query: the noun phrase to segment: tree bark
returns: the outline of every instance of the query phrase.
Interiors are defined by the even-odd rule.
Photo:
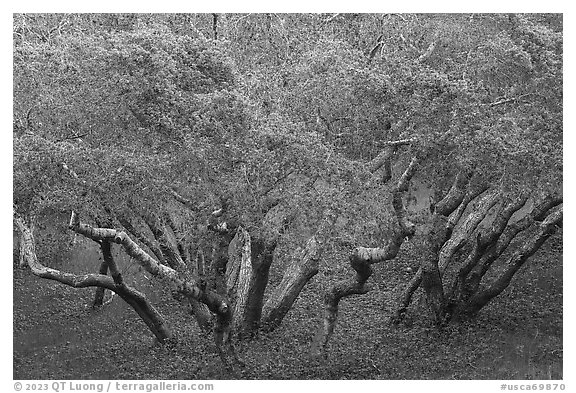
[[[498,190],[492,190],[481,197],[474,205],[472,210],[463,222],[445,243],[440,250],[438,258],[438,265],[441,276],[443,276],[454,254],[468,241],[472,234],[480,223],[487,215],[490,209],[497,203],[500,193]]]
[[[178,271],[168,266],[161,264],[139,247],[125,232],[104,228],[94,228],[80,222],[78,216],[73,212],[70,221],[69,227],[76,232],[94,240],[103,241],[110,241],[122,245],[124,251],[152,275],[165,282],[176,292],[205,304],[212,313],[216,314],[216,321],[214,329],[215,342],[220,356],[227,368],[238,362],[230,339],[231,335],[232,309],[226,298],[205,288],[205,286],[198,286],[196,282],[190,278],[183,278]],[[234,357],[231,363],[229,357]]]
[[[445,216],[450,215],[462,202],[466,194],[466,187],[470,180],[472,172],[460,170],[457,175],[452,186],[444,198],[433,206],[431,206],[431,210],[435,211],[438,214]]]
[[[484,289],[473,295],[467,303],[461,307],[458,314],[469,315],[474,315],[494,298],[507,288],[515,274],[523,265],[562,224],[563,214],[563,209],[560,207],[549,214],[544,221],[537,224],[536,230],[517,251],[512,254],[508,259],[506,263],[506,267],[501,275]]]
[[[101,287],[97,287],[95,291],[95,294],[93,302],[93,306],[94,308],[102,306],[105,293],[105,288]],[[99,274],[103,275],[107,275],[108,271],[108,264],[104,261],[103,261],[100,266],[99,270]]]
[[[513,214],[522,208],[526,203],[528,199],[526,196],[521,196],[510,197],[502,203],[489,229],[484,233],[479,232],[476,236],[473,247],[449,285],[451,302],[459,303],[466,300],[469,295],[466,290],[465,285],[467,276],[478,263],[482,256],[486,253],[487,249],[497,241],[508,224]]]
[[[132,220],[125,215],[118,215],[118,220],[127,231],[150,250],[153,253],[160,263],[166,264],[166,260],[165,257],[156,241],[152,241],[139,230],[136,227]]]
[[[466,239],[459,229],[455,235],[454,229],[471,202],[487,189],[484,185],[470,185],[471,172],[460,171],[457,175],[452,186],[446,195],[437,203],[431,206],[430,227],[427,234],[425,228],[422,243],[425,257],[422,261],[416,273],[411,279],[398,298],[398,305],[390,322],[396,324],[402,321],[411,302],[413,295],[419,287],[424,286],[427,301],[434,315],[437,323],[441,323],[445,318],[444,311],[446,303],[442,281],[442,275],[450,259]],[[465,233],[473,231],[495,202],[496,194],[492,192],[484,196],[477,204],[477,209],[461,226]],[[440,280],[436,275],[440,274]]]
[[[233,250],[234,254],[230,260],[226,274],[228,294],[233,306],[233,319],[232,324],[234,332],[238,332],[241,336],[251,331],[250,318],[247,314],[248,312],[249,295],[254,284],[254,275],[253,271],[251,239],[249,234],[243,227],[239,227],[236,232],[236,236],[231,243],[231,248],[239,247],[240,255],[238,255],[236,250]]]
[[[270,267],[273,261],[273,254],[280,236],[283,232],[291,215],[284,205],[279,204],[270,209],[264,217],[260,232],[257,238],[251,238],[250,234],[242,228],[238,228],[235,239],[230,244],[230,249],[234,254],[225,275],[229,294],[233,299],[234,308],[233,323],[234,330],[238,338],[247,338],[253,336],[260,327],[265,290],[268,283]]]
[[[211,332],[214,327],[214,318],[207,306],[207,305],[194,298],[188,297],[188,300],[191,314],[194,316],[199,327],[204,332]],[[205,263],[204,254],[201,249],[198,249],[196,257],[193,261],[192,271],[191,273],[193,277],[197,277],[201,280],[203,280],[205,275]]]
[[[172,338],[172,334],[162,316],[147,300],[145,295],[138,291],[126,285],[113,257],[112,250],[112,245],[109,239],[101,242],[101,247],[104,260],[116,285],[114,291],[135,310],[148,327],[154,334],[157,338],[159,342],[163,343]]]
[[[336,216],[332,211],[328,211],[325,215],[320,227],[314,236],[308,240],[304,249],[297,256],[293,264],[286,269],[281,282],[264,305],[262,325],[263,330],[270,332],[277,328],[291,308],[304,287],[312,277],[318,273],[319,263],[326,237],[336,221]]]
[[[239,338],[247,338],[252,336],[259,327],[262,310],[264,293],[268,280],[268,276],[273,257],[273,247],[268,247],[261,241],[252,242],[249,233],[242,228],[237,231],[241,236],[242,251],[240,262],[237,266],[237,276],[235,286],[235,290],[230,291],[235,293],[234,304],[233,329]],[[232,285],[235,275],[232,271],[228,276]]]
[[[549,195],[535,203],[532,209],[528,214],[518,221],[507,225],[500,235],[495,239],[495,243],[490,246],[471,270],[466,279],[464,286],[464,297],[467,298],[477,291],[482,279],[489,269],[492,264],[502,255],[512,241],[517,235],[530,227],[534,222],[543,220],[550,210],[562,203],[562,199],[553,195]]]

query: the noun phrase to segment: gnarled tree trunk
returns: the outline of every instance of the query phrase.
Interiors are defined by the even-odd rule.
[[[316,234],[308,240],[304,249],[296,255],[291,265],[287,267],[280,283],[275,289],[265,304],[263,310],[262,328],[266,331],[271,331],[277,328],[293,305],[302,290],[312,277],[318,273],[320,259],[326,238],[334,224],[336,219],[335,213],[330,210],[324,213],[324,218]]]
[[[339,302],[344,298],[357,294],[366,294],[370,289],[366,284],[373,272],[371,265],[395,258],[404,240],[414,235],[414,227],[412,223],[407,221],[405,209],[402,200],[403,193],[407,191],[409,183],[417,169],[418,159],[414,157],[400,178],[392,193],[392,203],[396,216],[398,227],[394,235],[388,241],[384,248],[371,248],[359,247],[353,250],[349,258],[351,267],[354,271],[354,276],[339,282],[327,291],[324,296],[324,308],[322,325],[314,341],[312,350],[314,355],[327,357],[327,347],[330,339],[333,334],[337,319]]]
[[[466,181],[470,176],[459,173],[445,198],[435,205],[431,220],[436,223],[438,217],[447,216],[443,229],[437,230],[436,245],[421,250],[420,255],[426,255],[417,272],[401,294],[393,321],[398,322],[402,320],[416,290],[422,286],[426,295],[427,302],[434,314],[437,322],[444,322],[455,316],[473,315],[498,294],[509,284],[513,275],[529,256],[535,252],[558,226],[562,215],[561,211],[550,213],[551,209],[561,203],[561,198],[554,196],[548,196],[535,203],[531,211],[518,221],[511,221],[514,213],[525,207],[528,199],[525,195],[509,195],[495,188],[484,192],[485,186],[478,187],[471,180],[466,187]],[[510,261],[504,261],[507,265],[515,267],[505,269],[506,273],[484,289],[480,289],[480,283],[494,262],[498,261],[517,236],[526,236],[525,244],[519,249],[514,251]],[[544,223],[538,224],[550,212]],[[532,231],[534,235],[524,235]],[[463,187],[469,188],[464,192]]]

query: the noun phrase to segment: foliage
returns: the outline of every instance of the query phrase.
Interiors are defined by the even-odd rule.
[[[135,209],[159,215],[166,211],[174,211],[183,232],[195,243],[206,241],[207,233],[200,228],[208,213],[228,203],[228,217],[255,234],[262,230],[262,221],[270,207],[281,203],[293,212],[276,253],[286,262],[315,230],[327,207],[338,211],[334,234],[327,240],[321,284],[315,290],[326,289],[346,261],[345,254],[351,246],[380,246],[397,224],[391,218],[390,185],[376,181],[368,166],[391,140],[409,139],[415,142],[395,150],[392,170],[395,180],[415,155],[421,158],[415,180],[427,194],[444,194],[460,169],[475,170],[479,180],[536,196],[545,192],[562,192],[562,70],[563,50],[561,15],[416,14],[280,14],[60,15],[14,15],[14,169],[14,202],[20,214],[78,211],[84,217],[101,221],[112,213]],[[196,210],[185,209],[173,200],[170,190],[185,196]],[[404,376],[396,370],[386,369],[393,375]]]

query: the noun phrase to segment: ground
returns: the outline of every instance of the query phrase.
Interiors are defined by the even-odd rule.
[[[13,379],[236,379],[562,379],[562,240],[558,237],[552,239],[528,261],[505,292],[481,312],[477,319],[438,330],[412,313],[407,325],[395,326],[389,324],[394,298],[411,273],[405,272],[411,257],[405,253],[395,260],[377,267],[374,290],[367,295],[344,299],[327,361],[320,361],[310,355],[311,343],[320,323],[321,309],[321,294],[329,282],[342,278],[348,272],[343,264],[336,267],[325,266],[306,288],[280,328],[272,333],[237,345],[238,353],[248,366],[237,375],[226,373],[215,353],[212,340],[198,332],[193,319],[181,305],[172,300],[168,292],[143,276],[133,261],[122,260],[121,265],[129,282],[141,289],[167,318],[179,339],[173,347],[163,347],[155,343],[151,334],[137,315],[118,298],[101,310],[92,310],[89,306],[94,289],[76,290],[54,282],[36,278],[28,270],[14,269],[14,358]],[[59,266],[70,271],[96,271],[98,254],[90,245],[79,241]]]

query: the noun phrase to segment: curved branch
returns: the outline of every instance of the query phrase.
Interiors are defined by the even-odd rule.
[[[457,174],[452,186],[444,198],[431,207],[431,210],[436,213],[445,216],[449,216],[462,202],[466,194],[466,188],[471,178],[472,172],[460,170]]]
[[[414,157],[401,176],[392,192],[393,196],[392,204],[397,218],[399,228],[384,248],[371,248],[359,247],[353,250],[349,258],[351,267],[355,273],[354,277],[338,282],[324,295],[324,312],[323,325],[314,341],[313,352],[317,355],[327,356],[327,345],[333,333],[337,318],[339,302],[343,298],[353,295],[367,293],[370,289],[366,284],[373,272],[371,265],[395,258],[404,240],[413,236],[415,231],[415,226],[406,219],[406,214],[402,200],[402,194],[408,190],[409,183],[416,171],[419,159]]]
[[[226,367],[233,368],[233,363],[228,362],[231,356],[237,364],[241,363],[236,356],[231,341],[231,332],[232,310],[227,300],[219,294],[206,290],[205,285],[198,286],[195,281],[182,277],[179,272],[172,268],[161,264],[138,246],[125,232],[104,228],[94,228],[80,222],[76,213],[72,211],[69,227],[76,232],[94,240],[109,241],[122,245],[124,251],[152,275],[169,284],[174,291],[205,304],[211,312],[216,314],[214,329],[215,341],[219,355]]]
[[[59,270],[47,267],[38,261],[35,249],[35,241],[32,231],[28,228],[23,219],[15,213],[13,220],[17,227],[21,237],[22,249],[26,263],[30,268],[33,274],[39,277],[56,281],[75,288],[100,287],[112,290],[115,290],[115,284],[111,277],[101,274],[89,274],[81,275],[63,272]]]
[[[123,281],[121,275],[116,266],[113,260],[109,241],[102,241],[104,259],[112,274],[112,277],[102,274],[93,274],[79,275],[64,272],[44,266],[38,261],[35,249],[35,243],[32,231],[26,225],[22,218],[14,212],[14,221],[20,233],[24,247],[25,256],[27,263],[33,274],[39,277],[56,281],[75,288],[80,288],[95,287],[108,289],[116,293],[131,306],[139,315],[160,342],[164,342],[172,337],[172,335],[163,318],[151,304],[147,300],[145,295],[126,285]]]
[[[445,297],[440,295],[441,287],[431,288],[438,283],[437,275],[441,275],[454,252],[464,244],[460,242],[463,236],[456,234],[452,242],[453,230],[462,215],[471,201],[487,189],[483,186],[471,188],[463,194],[460,185],[465,183],[460,172],[459,174],[460,179],[456,179],[453,186],[444,199],[433,210],[432,226],[433,230],[432,236],[424,239],[426,255],[416,273],[411,279],[398,298],[398,306],[392,319],[392,323],[399,323],[403,318],[415,292],[421,285],[426,272],[426,276],[433,279],[426,285],[431,289],[428,294],[436,293],[436,298]],[[461,225],[468,230],[473,230],[487,213],[486,209],[483,214],[475,213]],[[478,202],[485,207],[492,206],[492,199],[497,196],[489,193]],[[439,261],[442,254],[443,261]],[[449,215],[446,220],[445,214]],[[458,200],[458,205],[454,204]],[[438,308],[436,311],[441,312]]]
[[[151,274],[156,277],[167,282],[174,287],[176,291],[193,298],[204,302],[204,300],[211,304],[206,303],[214,313],[223,314],[228,312],[229,307],[226,301],[211,293],[206,293],[197,286],[195,282],[181,278],[179,273],[173,268],[161,264],[153,258],[141,248],[124,232],[106,228],[94,228],[88,225],[81,223],[76,213],[72,212],[69,227],[76,232],[94,240],[105,241],[110,241],[122,245],[126,253],[130,256]]]
[[[447,268],[453,256],[466,242],[480,223],[486,216],[491,208],[497,203],[500,196],[500,190],[492,190],[478,200],[473,207],[474,208],[458,228],[444,244],[441,249],[438,256],[439,260],[438,264],[441,276],[443,275]]]
[[[495,244],[508,224],[513,214],[525,206],[528,199],[527,196],[520,195],[509,199],[503,203],[495,214],[496,216],[489,229],[483,232],[478,232],[472,249],[460,267],[457,274],[447,288],[451,288],[452,298],[462,300],[467,296],[464,285],[467,276],[478,263],[486,251],[490,246]]]

